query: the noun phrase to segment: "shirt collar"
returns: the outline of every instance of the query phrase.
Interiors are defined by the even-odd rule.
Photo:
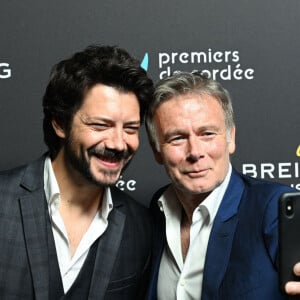
[[[53,170],[51,160],[49,156],[47,156],[45,161],[44,168],[44,187],[46,198],[49,206],[54,200],[54,198],[60,195],[60,192],[58,184]]]
[[[111,191],[109,187],[108,187],[106,188],[105,189],[102,204],[102,206],[100,212],[102,216],[103,219],[107,220],[108,216],[110,212],[113,208],[113,203],[111,193]]]
[[[225,193],[229,183],[232,171],[232,167],[230,163],[229,166],[227,174],[225,178],[222,183],[209,194],[209,196],[198,206],[204,205],[207,209],[209,213],[210,221],[211,224],[214,220]]]
[[[232,167],[230,163],[229,166],[228,171],[225,178],[221,184],[213,190],[205,200],[195,209],[194,214],[201,210],[201,208],[205,207],[207,209],[209,217],[209,221],[210,225],[213,222],[223,198],[229,183],[232,171]],[[176,195],[174,188],[173,188],[171,184],[158,200],[158,205],[160,209],[164,213],[166,217],[171,216],[181,218],[181,205]]]

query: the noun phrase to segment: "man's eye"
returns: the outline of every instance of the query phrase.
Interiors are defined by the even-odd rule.
[[[90,126],[97,130],[99,130],[104,129],[109,127],[107,124],[103,123],[92,123],[94,124],[90,124]]]
[[[129,126],[131,127],[126,127],[125,129],[125,133],[126,132],[130,134],[138,132],[139,128],[140,127],[134,126]]]
[[[182,140],[184,138],[182,136],[178,136],[173,138],[171,139],[176,141],[177,140]]]
[[[215,132],[207,131],[208,132],[204,132],[201,136],[203,138],[212,138],[217,134]]]
[[[181,143],[179,142],[183,141],[184,137],[182,136],[176,136],[174,137],[173,137],[169,139],[169,143],[174,143],[172,144]]]
[[[210,136],[215,134],[212,132],[205,132],[204,135],[206,136]]]

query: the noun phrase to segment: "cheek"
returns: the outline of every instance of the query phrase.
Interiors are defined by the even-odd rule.
[[[185,155],[183,149],[179,147],[168,147],[166,148],[162,148],[161,152],[163,159],[164,162],[168,165],[172,167],[176,167],[179,163],[185,159]]]
[[[99,141],[99,133],[95,132],[97,131],[88,130],[84,130],[80,129],[82,130],[77,130],[75,134],[72,134],[72,138],[75,143],[79,145],[79,144],[84,146],[88,148],[93,145],[98,141]]]
[[[138,135],[134,135],[132,136],[127,137],[126,141],[126,145],[127,144],[129,148],[133,149],[135,152],[139,146],[139,137]]]
[[[207,153],[208,153],[210,157],[218,159],[217,158],[223,157],[221,156],[224,154],[224,150],[222,146],[216,144],[212,146],[208,149]]]
[[[217,141],[215,142],[210,144],[208,148],[207,146],[207,153],[213,158],[220,158],[227,154],[228,152],[228,143],[225,141]]]

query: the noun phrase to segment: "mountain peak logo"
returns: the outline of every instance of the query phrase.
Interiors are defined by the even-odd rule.
[[[149,57],[148,53],[146,52],[142,61],[140,65],[141,67],[142,68],[146,71],[148,71]]]
[[[300,157],[300,145],[298,145],[296,152],[296,156],[299,157]]]

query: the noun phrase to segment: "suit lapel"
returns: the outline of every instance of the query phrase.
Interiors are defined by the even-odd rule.
[[[153,237],[154,239],[152,243],[153,245],[152,247],[151,274],[148,291],[147,299],[157,299],[157,285],[160,263],[161,259],[166,242],[166,225],[164,213],[158,208],[157,200],[156,196],[154,201],[152,201],[150,209],[152,210],[153,226]]]
[[[32,275],[35,294],[37,300],[48,299],[49,286],[48,257],[48,252],[45,211],[46,213],[46,203],[43,185],[43,174],[44,158],[43,158],[28,166],[20,186],[25,190],[23,194],[20,198],[21,217],[23,222],[24,230],[24,236]]]
[[[233,170],[230,182],[219,209],[214,222],[210,236],[206,255],[202,289],[202,299],[214,299],[216,298],[229,261],[233,239],[238,221],[237,212],[244,188],[243,182],[238,174]]]
[[[113,195],[114,208],[111,212],[109,216],[109,224],[104,234],[100,238],[97,252],[95,262],[94,271],[92,277],[90,291],[88,300],[97,299],[103,299],[106,293],[115,261],[118,253],[124,229],[126,216],[121,210],[120,208],[123,204]]]

